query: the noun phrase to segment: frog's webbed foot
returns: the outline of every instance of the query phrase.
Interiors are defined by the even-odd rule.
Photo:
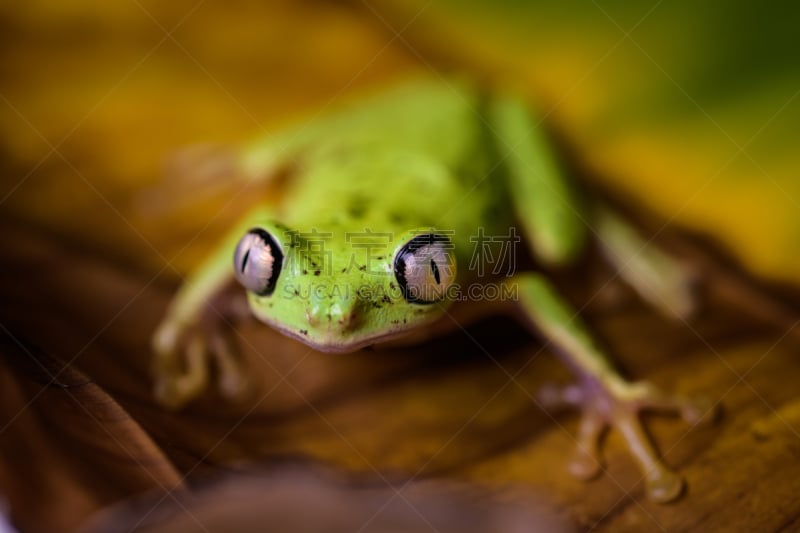
[[[608,387],[593,379],[587,379],[577,384],[568,386],[560,389],[554,386],[546,386],[539,392],[539,400],[547,407],[566,405],[578,407],[583,413],[579,424],[576,453],[570,465],[571,474],[582,479],[592,478],[600,472],[600,441],[607,428],[615,428],[621,432],[631,454],[638,464],[643,476],[648,497],[656,502],[668,502],[678,497],[683,490],[683,479],[663,464],[643,428],[639,416],[640,411],[654,411],[678,413],[692,427],[702,421],[712,421],[715,415],[713,407],[708,402],[663,394],[647,383],[633,383],[619,381]]]
[[[215,366],[218,378],[218,385],[221,395],[227,399],[234,399],[242,397],[248,388],[248,383],[238,361],[234,345],[219,327],[182,326],[173,322],[166,322],[159,327],[153,338],[154,356],[152,371],[155,379],[154,393],[159,403],[171,409],[179,409],[205,391],[211,378],[211,364]]]
[[[166,159],[162,173],[165,178],[142,189],[132,198],[136,212],[142,216],[155,217],[169,217],[174,214],[196,209],[208,201],[225,194],[230,190],[232,182],[238,189],[246,183],[235,150],[228,146],[209,144],[198,144],[182,148]]]

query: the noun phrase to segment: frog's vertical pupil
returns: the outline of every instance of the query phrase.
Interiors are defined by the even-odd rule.
[[[273,292],[280,273],[284,257],[280,246],[270,233],[260,228],[253,228],[240,239],[235,251],[233,269],[239,282],[248,290],[259,296],[270,296]]]
[[[251,251],[250,247],[246,252],[243,258],[241,266],[241,273],[244,273],[249,257]]]
[[[447,270],[443,277],[436,258],[444,260],[439,251],[452,246],[450,239],[444,235],[432,233],[417,235],[403,245],[395,254],[393,268],[396,280],[407,302],[422,305],[432,304],[445,298],[446,294],[438,289],[430,290],[433,286],[432,280],[440,287],[443,283],[446,287],[451,281],[451,276]]]
[[[430,267],[437,285],[440,284],[440,275],[438,267],[435,262],[433,258],[430,261]]]

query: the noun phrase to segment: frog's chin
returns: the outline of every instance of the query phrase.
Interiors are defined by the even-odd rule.
[[[384,333],[371,335],[340,337],[330,333],[324,336],[309,330],[304,330],[298,331],[277,327],[276,329],[286,336],[296,339],[313,349],[321,352],[330,353],[351,353],[372,345],[396,339],[407,334],[407,330],[392,331]]]

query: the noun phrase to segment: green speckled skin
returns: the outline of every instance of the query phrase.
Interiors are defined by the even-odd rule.
[[[346,351],[412,329],[441,315],[450,302],[433,305],[408,304],[397,289],[393,271],[394,252],[416,233],[435,230],[447,232],[454,244],[453,252],[460,285],[470,284],[475,273],[467,269],[475,245],[468,240],[481,226],[488,235],[506,234],[513,217],[508,208],[507,193],[490,139],[490,126],[480,115],[485,104],[474,91],[451,84],[412,84],[366,103],[352,111],[336,116],[317,129],[300,134],[310,138],[304,143],[290,144],[280,156],[298,164],[285,200],[261,224],[270,229],[272,219],[301,234],[293,249],[285,231],[279,231],[290,268],[282,271],[273,295],[265,297],[249,294],[250,307],[260,319],[325,351]],[[291,258],[296,249],[307,250],[314,230],[330,234],[323,244],[330,255],[316,267]],[[368,261],[366,249],[353,247],[352,234],[368,230],[378,234]]]

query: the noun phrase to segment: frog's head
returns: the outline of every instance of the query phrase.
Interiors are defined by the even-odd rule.
[[[237,279],[247,290],[250,307],[258,318],[287,335],[296,338],[318,350],[329,352],[347,352],[406,333],[441,316],[450,302],[450,289],[454,287],[456,270],[452,242],[448,235],[430,228],[409,231],[399,235],[369,231],[344,233],[313,231],[302,233],[277,224],[266,223],[251,229],[241,238],[234,255],[234,265]]]

